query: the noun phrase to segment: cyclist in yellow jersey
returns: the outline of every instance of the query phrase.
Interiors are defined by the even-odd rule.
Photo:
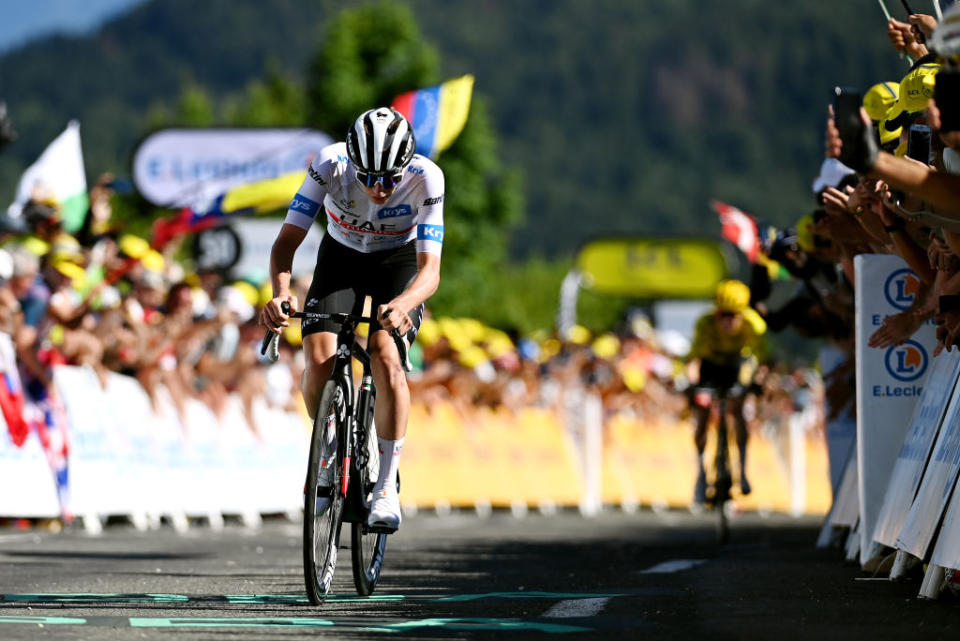
[[[726,412],[735,417],[735,429],[740,461],[741,493],[749,494],[751,489],[746,477],[746,451],[748,436],[742,410],[742,399],[755,367],[756,357],[762,347],[766,324],[762,317],[749,306],[750,292],[748,285],[736,280],[725,280],[718,284],[715,296],[715,309],[698,319],[688,360],[699,360],[699,381],[695,387],[713,389],[720,395],[727,394]],[[695,491],[695,502],[705,503],[706,479],[702,460],[706,441],[706,432],[711,412],[712,398],[706,401],[695,400],[691,405],[696,421],[695,442],[698,453],[698,475]]]

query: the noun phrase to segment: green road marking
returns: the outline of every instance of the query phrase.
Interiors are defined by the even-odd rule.
[[[60,617],[26,616],[0,616],[0,623],[8,623],[31,624],[35,625],[39,624],[46,625],[85,624],[87,620],[82,618]]]
[[[165,618],[146,618],[137,617],[128,619],[131,627],[328,627],[336,625],[332,620],[316,618],[296,617],[205,617],[189,618],[185,617]]]
[[[535,591],[520,591],[516,592],[500,592],[469,594],[453,595],[436,598],[437,601],[444,602],[457,602],[496,598],[503,599],[527,599],[525,598],[546,599],[609,598],[623,596],[627,596],[623,594],[581,593],[541,592]]]
[[[591,632],[591,628],[578,626],[507,619],[483,618],[428,618],[389,624],[383,624],[363,627],[362,630],[371,631],[395,632],[421,628],[440,628],[454,630],[531,630],[550,633]]]
[[[129,602],[134,603],[185,603],[190,601],[190,597],[184,595],[164,594],[134,594],[112,593],[27,593],[25,594],[14,594],[0,595],[0,600],[12,602],[99,603]]]

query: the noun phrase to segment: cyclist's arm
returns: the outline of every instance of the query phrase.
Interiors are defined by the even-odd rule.
[[[440,280],[440,268],[441,260],[439,255],[425,252],[417,253],[418,269],[417,274],[406,290],[387,304],[388,308],[409,312],[431,297],[437,290]]]
[[[293,310],[298,308],[296,299],[291,295],[290,286],[292,275],[292,265],[295,252],[306,236],[308,230],[286,222],[282,227],[272,247],[270,262],[270,275],[273,292],[273,299],[264,306],[262,317],[263,324],[269,327],[285,327],[289,325],[286,314],[281,311],[280,304],[285,301],[290,302]]]

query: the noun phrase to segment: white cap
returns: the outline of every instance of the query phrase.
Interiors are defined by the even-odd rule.
[[[855,172],[835,158],[828,158],[823,161],[819,175],[813,183],[812,188],[813,193],[817,194],[828,187],[832,187],[836,188],[845,177]]]

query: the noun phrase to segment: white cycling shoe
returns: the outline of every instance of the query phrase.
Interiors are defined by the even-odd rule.
[[[395,532],[399,527],[402,521],[398,492],[384,489],[375,496],[370,508],[367,525],[373,531],[387,534]]]

